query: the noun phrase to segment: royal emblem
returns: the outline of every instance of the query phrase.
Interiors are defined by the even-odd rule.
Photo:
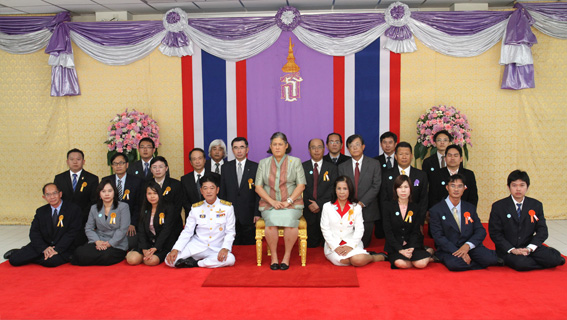
[[[297,101],[300,97],[300,84],[303,80],[301,77],[299,72],[300,68],[295,62],[295,58],[293,52],[293,46],[290,36],[289,43],[289,47],[287,59],[287,63],[282,67],[282,71],[286,73],[283,77],[280,77],[280,82],[282,82],[281,89],[281,98],[288,102]]]

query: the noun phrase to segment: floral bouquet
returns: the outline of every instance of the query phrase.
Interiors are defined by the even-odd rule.
[[[124,152],[128,157],[129,162],[135,161],[139,156],[137,150],[140,139],[149,137],[154,141],[156,148],[159,146],[159,128],[157,122],[144,113],[134,110],[129,112],[127,108],[123,113],[117,115],[111,120],[107,130],[107,139],[104,143],[108,145],[108,162],[110,166],[110,159],[116,152]]]
[[[452,106],[448,107],[444,106],[433,106],[425,113],[421,115],[417,121],[417,130],[418,138],[415,148],[415,159],[424,159],[430,149],[429,154],[435,154],[438,150],[434,147],[433,138],[436,133],[442,130],[448,131],[453,136],[453,144],[457,144],[463,148],[465,158],[468,160],[468,152],[467,145],[472,147],[471,138],[471,130],[466,116]]]

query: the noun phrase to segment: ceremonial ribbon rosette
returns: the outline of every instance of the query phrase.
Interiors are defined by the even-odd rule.
[[[347,220],[350,221],[351,221],[351,216],[352,216],[354,212],[353,209],[349,209],[348,213],[348,217]]]
[[[83,192],[83,189],[87,186],[87,182],[83,182],[81,186],[80,192]]]
[[[164,222],[165,215],[163,212],[159,214],[159,223],[161,226]]]
[[[117,216],[115,212],[112,212],[110,216],[111,219],[110,220],[109,224],[116,224],[116,216]]]
[[[413,211],[410,210],[410,212],[409,210],[404,221],[407,222],[409,221],[409,223],[413,223],[412,222]]]
[[[59,220],[57,226],[58,227],[64,227],[63,222],[64,217],[63,215],[59,215],[58,220]]]
[[[535,221],[539,221],[538,217],[536,216],[536,212],[533,210],[529,210],[529,214],[531,219],[531,223],[534,223],[534,219],[535,217]]]
[[[253,181],[254,180],[250,178],[249,180],[248,178],[249,189],[252,189]]]
[[[471,218],[471,214],[469,212],[465,212],[464,215],[466,224],[468,224],[470,220],[471,223],[473,223],[473,219]]]
[[[323,181],[329,181],[328,172],[329,171],[325,171],[323,178]]]
[[[169,185],[165,190],[163,194],[163,196],[167,195],[171,190],[171,188]]]
[[[129,196],[130,192],[129,189],[126,189],[124,192],[123,199],[125,199],[129,200]]]

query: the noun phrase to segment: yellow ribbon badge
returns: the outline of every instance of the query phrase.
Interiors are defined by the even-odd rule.
[[[249,188],[250,189],[252,189],[253,181],[254,180],[250,178],[249,180],[248,178]]]
[[[63,215],[59,215],[58,220],[59,220],[57,226],[58,227],[64,227],[63,222],[64,217]]]
[[[83,182],[81,186],[80,192],[83,192],[83,189],[87,186],[87,182]]]
[[[159,223],[161,226],[164,222],[165,215],[163,212],[159,214]]]
[[[328,172],[329,171],[325,171],[323,178],[323,181],[329,181]]]
[[[128,189],[127,188],[124,192],[123,199],[125,199],[129,200],[129,198],[130,190]]]
[[[409,210],[404,221],[407,222],[408,222],[409,219],[409,223],[413,223],[412,222],[413,211],[410,210],[410,212]]]
[[[165,190],[163,194],[163,196],[167,195],[171,190],[172,189],[168,186]]]
[[[353,209],[350,209],[348,213],[348,221],[351,221],[351,216],[352,216],[354,212]]]
[[[109,223],[112,224],[116,224],[116,214],[114,211],[110,216],[111,218]]]

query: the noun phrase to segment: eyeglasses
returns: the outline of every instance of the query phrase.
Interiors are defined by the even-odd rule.
[[[126,164],[127,163],[123,161],[121,162],[113,162],[112,165],[115,166],[122,166]]]
[[[348,147],[351,148],[359,148],[363,145],[359,143],[355,143],[357,144],[352,144]]]
[[[155,166],[151,166],[151,169],[164,169],[167,167],[163,165],[161,166],[153,165]]]
[[[53,197],[58,195],[60,193],[58,192],[55,192],[51,193],[46,193],[43,195],[47,198]]]

